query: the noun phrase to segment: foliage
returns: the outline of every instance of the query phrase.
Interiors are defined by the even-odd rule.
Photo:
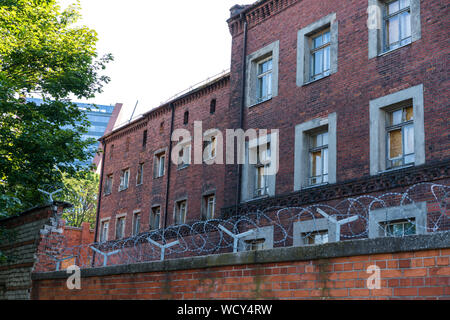
[[[89,124],[85,115],[70,101],[71,97],[92,99],[110,79],[100,74],[112,59],[111,54],[98,59],[96,50],[97,36],[95,31],[83,26],[75,25],[80,17],[78,5],[74,5],[63,11],[59,7],[56,0],[0,0],[0,215],[9,215],[42,203],[45,198],[36,190],[39,188],[54,191],[63,181],[64,177],[69,177],[81,170],[87,171],[89,168],[74,164],[74,160],[84,161],[93,155],[86,148],[94,143],[93,139],[83,141],[82,134],[86,133]],[[44,102],[39,105],[25,98],[30,96],[41,97]]]
[[[63,179],[64,187],[61,200],[71,203],[74,208],[66,209],[62,218],[66,220],[66,225],[80,228],[83,222],[90,222],[91,228],[95,228],[95,223],[97,207],[97,197],[99,186],[99,175],[93,172],[89,172],[85,173],[83,172],[78,174],[74,177],[70,177],[65,173]]]

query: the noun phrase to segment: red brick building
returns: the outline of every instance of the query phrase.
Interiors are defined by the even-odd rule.
[[[232,7],[228,23],[232,38],[231,71],[146,113],[136,120],[108,134],[101,139],[104,147],[102,179],[96,237],[98,241],[112,240],[175,224],[278,206],[300,206],[314,203],[335,204],[348,197],[403,191],[413,185],[425,182],[448,184],[450,152],[448,63],[449,49],[445,30],[449,20],[449,6],[441,1],[400,0],[396,1],[364,0],[349,2],[333,0],[261,0],[252,5]],[[184,150],[183,157],[188,162],[190,153],[191,165],[179,166],[170,161],[174,144],[170,138],[175,129],[187,129],[194,138],[194,124],[197,120],[202,122],[203,130],[217,129],[206,134],[205,139],[227,129],[273,129],[270,142],[271,150],[279,141],[279,169],[276,175],[266,176],[260,165],[214,164],[194,164],[194,145]],[[420,212],[410,216],[416,223],[415,229],[427,228],[426,221],[420,226]],[[259,150],[250,140],[246,148]],[[425,204],[423,212],[433,210]]]

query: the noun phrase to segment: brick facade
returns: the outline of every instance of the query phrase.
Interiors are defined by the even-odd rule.
[[[226,75],[169,102],[145,114],[139,119],[105,136],[102,141],[106,148],[103,177],[103,187],[108,175],[113,174],[114,180],[111,195],[105,195],[103,189],[100,199],[99,221],[110,218],[108,240],[115,239],[116,215],[126,215],[125,237],[132,236],[133,213],[139,211],[142,215],[140,232],[149,231],[150,209],[156,205],[161,205],[161,227],[173,225],[174,204],[177,200],[187,199],[187,223],[201,218],[203,195],[209,192],[216,194],[216,209],[231,208],[229,212],[235,213],[281,205],[302,205],[310,203],[332,204],[341,199],[351,196],[404,190],[415,183],[432,181],[447,184],[450,152],[449,144],[448,71],[448,46],[442,31],[449,18],[448,7],[438,0],[420,1],[421,36],[419,40],[390,52],[369,59],[367,16],[368,1],[345,2],[334,0],[323,1],[307,0],[266,0],[235,10],[228,22],[232,38],[231,72]],[[170,173],[170,183],[167,194],[167,163],[173,110],[173,129],[187,129],[193,134],[193,121],[203,121],[203,130],[214,128],[221,130],[241,128],[240,115],[243,100],[244,34],[244,18],[247,23],[246,56],[278,41],[279,45],[278,95],[267,101],[244,109],[242,129],[280,129],[280,169],[276,177],[275,196],[255,203],[246,203],[236,208],[238,181],[238,165],[193,165],[179,171],[173,164]],[[417,85],[423,85],[425,165],[370,176],[370,101]],[[295,157],[295,126],[312,120],[326,117],[333,113],[337,114],[337,137],[336,183],[310,190],[294,191]],[[298,31],[333,13],[338,24],[337,72],[302,86],[297,85],[298,45]],[[166,174],[161,178],[153,178],[154,152],[166,149]],[[131,168],[130,185],[127,190],[119,192],[120,171],[127,168]],[[136,186],[137,166],[144,162],[144,184]],[[216,112],[210,115],[210,104],[213,99],[217,100]],[[142,148],[143,130],[147,130],[147,145]],[[189,121],[187,125],[183,123],[185,111],[189,111]]]

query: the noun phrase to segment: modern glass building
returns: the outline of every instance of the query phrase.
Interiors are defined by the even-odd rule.
[[[114,106],[98,105],[94,105],[82,103],[75,103],[79,109],[84,112],[87,116],[87,118],[91,125],[88,129],[87,134],[83,135],[84,139],[92,138],[97,140],[103,136],[106,130],[114,109]],[[41,104],[43,100],[34,98],[30,98],[26,100],[36,103],[37,105]],[[99,143],[89,148],[94,151],[98,150]],[[82,164],[90,165],[94,159],[92,158]]]

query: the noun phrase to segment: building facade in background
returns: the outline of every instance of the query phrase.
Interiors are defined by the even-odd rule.
[[[428,183],[449,184],[450,144],[448,78],[448,43],[442,33],[449,19],[448,7],[440,1],[401,0],[393,1],[369,0],[350,3],[336,0],[262,0],[252,5],[232,7],[228,23],[232,39],[231,71],[182,95],[103,136],[104,163],[99,208],[97,241],[117,240],[168,226],[247,213],[274,207],[296,207],[318,204],[334,207],[349,197],[376,196],[386,193],[403,192],[414,185]],[[399,204],[387,203],[393,209],[368,212],[368,237],[415,234],[428,230],[428,218],[436,209],[429,205],[427,195],[419,190],[415,193],[416,209],[399,208]],[[219,151],[226,129],[268,129],[271,134],[265,156],[269,158],[279,150],[278,171],[274,174],[266,174],[274,162],[231,164],[219,158]],[[294,226],[294,233],[312,235],[297,239],[299,245],[338,241],[331,225],[325,220],[311,226],[305,224]],[[194,131],[197,121],[202,123],[203,152],[215,164],[194,164]],[[182,161],[177,165],[171,162],[173,148],[178,142],[171,142],[171,136],[176,129],[185,129],[193,139],[185,139],[176,152]],[[246,145],[246,154],[258,153],[261,149],[257,142],[249,140]],[[267,248],[269,235],[262,235],[250,248]],[[400,209],[409,211],[408,220],[400,219],[396,212]]]
[[[98,140],[112,129],[116,122],[122,106],[121,104],[116,104],[115,106],[97,105],[82,103],[75,103],[79,109],[81,111],[87,116],[87,120],[91,123],[87,133],[82,135],[83,139],[93,139]],[[87,166],[93,164],[98,168],[100,163],[100,159],[96,154],[92,158],[81,163]],[[90,146],[89,151],[94,152],[98,150],[100,143]],[[28,100],[37,104],[41,104],[43,100],[35,98],[29,98]]]

